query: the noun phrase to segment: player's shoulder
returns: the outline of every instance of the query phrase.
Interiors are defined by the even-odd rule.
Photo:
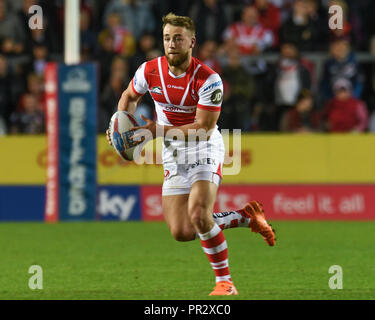
[[[148,61],[143,62],[140,66],[139,66],[137,71],[139,71],[146,80],[146,81],[150,81],[153,77],[151,76],[159,74],[158,73],[158,59],[159,57],[156,58]]]
[[[158,61],[159,57],[158,57],[156,58],[155,58],[151,60],[146,61],[139,67],[143,67],[145,71],[145,73],[147,73],[151,71],[156,68],[157,68],[158,64]]]
[[[199,64],[201,65],[197,73],[196,77],[202,86],[203,85],[207,82],[214,82],[221,81],[221,78],[219,74],[207,65],[200,61],[199,59],[195,58],[194,57],[194,61],[197,65]]]
[[[205,64],[197,58],[193,57],[193,63],[196,65],[200,65],[200,69],[198,71],[197,76],[200,77],[205,77],[207,78],[213,74],[217,74],[216,72],[207,65]]]

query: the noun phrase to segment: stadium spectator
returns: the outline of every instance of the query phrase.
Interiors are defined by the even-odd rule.
[[[368,42],[364,49],[369,49],[370,52],[374,55],[375,55],[375,23],[373,23],[373,17],[375,17],[375,2],[371,0],[370,8],[366,7],[363,11],[367,13],[367,19],[368,23],[364,27],[366,31],[365,36],[366,34],[365,40],[368,41]]]
[[[320,121],[318,112],[314,110],[314,100],[312,95],[309,90],[303,89],[299,95],[295,106],[285,113],[281,120],[280,128],[282,132],[289,132],[300,133],[315,132],[320,129]]]
[[[351,81],[353,89],[353,94],[357,99],[361,96],[363,88],[363,76],[360,70],[360,66],[356,60],[355,55],[351,50],[349,41],[346,37],[334,38],[334,40],[330,46],[330,57],[324,64],[321,86],[321,93],[323,101],[325,101],[333,97],[333,84],[340,78],[345,78]]]
[[[6,135],[7,133],[7,128],[6,123],[4,119],[0,117],[0,136]]]
[[[308,0],[296,0],[293,6],[293,10],[291,15],[282,25],[280,29],[280,43],[289,42],[295,43],[300,51],[317,51],[320,40],[318,37],[318,31],[317,27],[312,20],[309,15],[309,9]]]
[[[359,100],[352,95],[352,83],[347,79],[343,78],[336,81],[333,86],[335,97],[328,101],[322,113],[322,118],[325,122],[326,130],[330,132],[364,132],[368,125],[368,114],[367,107],[364,101]]]
[[[158,48],[154,48],[156,49],[153,49],[147,52],[146,56],[146,60],[148,61],[156,58],[162,55],[162,53]]]
[[[24,44],[26,41],[26,35],[24,30],[22,26],[22,23],[17,15],[13,12],[8,9],[6,1],[0,1],[0,39],[7,39],[8,44],[6,47],[11,50],[6,50],[10,53],[19,54],[23,52],[24,48]]]
[[[162,26],[162,17],[166,15],[167,13],[172,12],[177,15],[183,15],[190,11],[195,1],[187,1],[165,0],[162,1],[154,0],[149,1],[152,3],[151,9],[155,24],[154,33],[153,31],[154,36],[159,37],[160,35],[159,31]],[[221,1],[223,0],[218,0]]]
[[[90,17],[89,13],[85,10],[81,10],[80,15],[80,36],[81,56],[82,56],[81,60],[84,61],[91,60],[91,58],[95,56],[97,52],[97,37],[95,33],[91,30],[90,25]]]
[[[133,37],[138,40],[144,32],[153,32],[155,28],[155,21],[150,7],[148,2],[144,1],[134,0],[113,0],[109,2],[104,15],[107,23],[107,18],[110,14],[115,13],[119,14],[122,27],[126,27],[130,32]]]
[[[37,103],[37,110],[43,113],[45,113],[46,107],[46,103],[43,84],[43,77],[33,73],[32,73],[27,76],[27,89],[26,93],[22,94],[20,97],[17,108],[18,111],[24,111],[26,107],[25,108],[25,103],[30,101],[27,100],[29,95],[31,94],[35,99]]]
[[[243,10],[241,16],[241,21],[232,23],[225,31],[223,35],[227,52],[230,52],[234,47],[238,47],[242,55],[257,55],[273,45],[274,38],[271,31],[263,27],[259,22],[259,17],[257,9],[252,6],[246,6]]]
[[[274,114],[274,130],[278,131],[281,119],[284,113],[296,104],[298,94],[304,89],[311,90],[312,81],[310,72],[309,71],[302,62],[297,46],[292,43],[282,43],[280,51],[280,56],[273,70],[270,71],[268,75],[271,85],[269,88],[273,91],[269,93],[272,98],[276,108]]]
[[[375,133],[375,111],[373,112],[372,113],[370,117],[369,124],[369,131],[373,133]]]
[[[222,106],[221,113],[218,124],[222,128],[247,130],[250,130],[250,118],[252,110],[252,104],[255,97],[255,85],[253,77],[245,71],[241,64],[241,56],[239,50],[231,50],[228,55],[228,64],[223,69],[222,76],[224,87],[224,102]]]
[[[56,55],[60,55],[63,53],[64,43],[64,2],[60,1],[40,0],[37,2],[43,9],[43,29],[35,29],[30,32],[34,33],[36,31],[37,33],[44,34],[44,36],[47,41],[47,46],[50,53]]]
[[[335,39],[335,38],[339,38],[346,37],[351,41],[355,40],[352,34],[352,25],[349,20],[348,15],[348,6],[345,0],[329,0],[328,3],[328,7],[336,5],[342,8],[343,16],[342,15],[343,21],[343,28],[330,29],[330,35],[331,41]]]
[[[117,73],[113,73],[110,78],[108,83],[105,87],[101,96],[99,112],[98,123],[99,129],[98,127],[99,132],[105,132],[108,128],[108,124],[112,115],[117,109],[117,105],[119,98],[120,100],[121,95],[125,88],[126,83],[121,75]]]
[[[44,76],[44,72],[46,65],[49,60],[48,55],[48,48],[43,44],[35,44],[32,49],[32,54],[31,59],[28,63],[24,65],[24,69],[23,71],[25,75],[32,73],[34,73],[40,76]]]
[[[132,56],[135,52],[136,46],[136,42],[134,38],[130,32],[129,29],[121,25],[121,19],[119,13],[114,12],[107,15],[107,27],[100,32],[98,38],[99,43],[103,48],[103,43],[109,35],[113,35],[113,41],[114,51],[116,54],[120,54],[126,57]]]
[[[369,122],[369,131],[371,132],[375,132],[375,63],[372,63],[370,68],[367,68],[368,73],[367,74],[368,80],[368,84],[367,89],[368,87],[368,94],[365,96],[367,97],[366,101],[369,111],[370,115],[371,114]],[[375,52],[374,50],[374,54],[375,56]]]
[[[224,6],[222,2],[218,0],[199,0],[192,6],[191,11],[191,18],[194,20],[196,28],[200,32],[196,34],[198,46],[208,40],[213,40],[219,43],[222,39],[221,38],[224,31],[227,26],[227,16],[225,12]]]
[[[375,50],[375,26],[372,22],[375,11],[375,2],[370,0],[350,1],[340,0],[239,0],[228,2],[220,0],[198,0],[189,2],[145,0],[123,0],[101,1],[81,0],[81,32],[83,60],[95,58],[99,65],[100,99],[112,80],[119,78],[127,79],[127,74],[132,75],[142,62],[162,55],[155,40],[155,29],[151,26],[161,22],[160,17],[170,11],[182,14],[190,12],[196,22],[198,41],[196,57],[219,73],[223,72],[226,61],[225,55],[237,46],[243,56],[240,62],[245,74],[251,74],[251,82],[255,82],[256,98],[252,98],[250,103],[251,125],[234,125],[249,130],[278,130],[277,122],[284,110],[293,107],[295,103],[286,101],[296,99],[297,94],[304,86],[315,92],[315,73],[319,76],[319,90],[313,95],[320,109],[330,99],[334,97],[333,84],[337,79],[345,78],[351,81],[353,97],[364,99],[369,107],[369,113],[373,112],[375,97],[368,84],[371,71],[356,60],[355,50]],[[6,110],[5,121],[7,125],[11,111],[22,105],[24,94],[30,92],[27,79],[29,74],[42,76],[47,61],[62,61],[64,5],[62,1],[32,0],[16,0],[12,2],[0,0],[0,64],[7,64],[0,76],[0,100],[5,102],[0,105],[0,115]],[[279,25],[280,40],[286,39],[286,47],[296,46],[304,50],[297,60],[302,72],[292,72],[287,63],[294,59],[279,59],[275,68],[266,64],[264,59],[245,57],[271,48],[273,42],[266,36],[255,37],[250,31],[261,30],[277,41],[277,29]],[[344,10],[344,29],[331,31],[327,26],[328,5],[339,4]],[[43,29],[29,29],[28,24],[29,14],[27,9],[35,3],[43,7]],[[324,52],[329,45],[330,58],[323,63],[314,64],[304,59],[305,49]],[[142,25],[137,39],[131,34],[130,26]],[[129,63],[117,59],[116,55],[127,58]],[[280,51],[285,51],[284,44],[279,41]],[[145,97],[143,101],[147,106],[153,105]],[[241,21],[232,23],[237,13]],[[296,75],[305,80],[296,81]],[[39,99],[37,94],[38,105],[44,105]],[[119,70],[112,71],[112,64]],[[225,46],[219,45],[224,38]],[[234,36],[225,38],[228,34]]]
[[[328,51],[329,34],[330,30],[327,28],[328,22],[328,10],[322,7],[320,0],[309,0],[306,2],[307,8],[308,16],[317,31],[317,36],[318,40],[316,44],[316,50],[323,51]]]
[[[116,56],[113,60],[111,66],[111,76],[114,75],[116,75],[123,79],[123,81],[128,82],[129,80],[129,66],[127,60],[121,56]]]
[[[30,32],[30,36],[25,44],[25,53],[29,55],[32,55],[33,48],[36,46],[45,46],[48,52],[52,52],[53,46],[53,41],[52,41],[50,36],[49,29],[46,22],[44,22],[44,27],[41,29],[31,29]]]
[[[23,109],[12,113],[10,119],[10,133],[14,134],[18,133],[29,134],[39,134],[44,132],[44,114],[40,110],[37,99],[33,94],[26,93],[23,98]]]
[[[8,62],[5,56],[0,55],[0,110],[1,132],[5,133],[7,124],[9,121],[9,117],[11,112],[12,104],[11,88],[12,84],[12,79]]]
[[[273,45],[278,47],[279,41],[279,31],[281,24],[281,17],[279,8],[278,8],[268,0],[255,0],[253,5],[257,8],[259,16],[259,22],[266,28],[272,31],[274,37],[274,41]]]
[[[207,65],[212,69],[219,74],[221,74],[221,67],[216,55],[218,47],[217,43],[215,41],[211,40],[206,40],[200,47],[198,51],[197,58]]]
[[[328,0],[328,6],[337,5],[341,7],[343,12],[343,29],[337,29],[329,30],[332,39],[336,37],[347,37],[350,41],[352,45],[355,50],[364,50],[368,49],[368,43],[366,43],[369,38],[369,32],[371,32],[371,27],[373,24],[374,11],[373,11],[373,1],[367,0],[352,1],[338,0]]]
[[[130,74],[133,75],[141,64],[145,61],[148,60],[147,56],[150,52],[151,51],[155,49],[156,45],[156,40],[152,33],[144,33],[140,38],[138,42],[137,43],[137,48],[135,54],[129,58],[129,60]]]
[[[18,18],[21,23],[21,27],[23,28],[23,32],[25,36],[25,41],[29,41],[31,38],[31,30],[29,27],[28,23],[30,16],[28,11],[30,7],[37,4],[37,0],[22,0],[22,5],[16,14],[17,14]]]
[[[288,18],[292,10],[292,6],[295,0],[268,0],[268,3],[272,4],[276,7],[280,14],[280,20],[281,24]]]
[[[99,114],[98,121],[98,132],[104,132],[108,128],[108,124],[112,114],[116,111],[117,107],[117,103],[125,87],[124,86],[130,81],[129,72],[129,66],[127,62],[123,57],[119,56],[115,56],[109,69],[109,76],[107,81],[104,85],[100,96],[100,100],[98,114]]]
[[[112,62],[116,55],[114,48],[114,38],[113,34],[109,32],[102,36],[100,43],[99,41],[99,46],[98,53],[96,58],[98,62],[99,70],[99,83],[100,91],[101,93],[104,87],[104,84],[108,83],[110,75],[110,69],[108,66],[112,66]]]

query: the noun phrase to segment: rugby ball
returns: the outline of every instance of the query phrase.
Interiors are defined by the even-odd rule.
[[[109,133],[112,145],[117,153],[122,159],[130,161],[134,159],[134,151],[136,147],[129,138],[135,133],[130,129],[139,126],[139,125],[133,115],[125,111],[116,111],[111,118],[109,126]]]

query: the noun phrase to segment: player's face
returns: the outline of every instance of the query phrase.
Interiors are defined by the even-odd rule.
[[[168,24],[164,27],[163,34],[163,39],[165,55],[169,64],[176,67],[184,63],[188,58],[191,53],[195,43],[195,39],[192,35],[190,31],[183,27],[173,26]]]

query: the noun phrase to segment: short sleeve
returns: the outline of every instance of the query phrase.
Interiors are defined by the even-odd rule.
[[[146,62],[145,62],[137,69],[131,83],[132,83],[132,88],[135,93],[139,95],[141,95],[145,94],[148,90],[148,85],[147,81],[145,77],[145,72]]]
[[[199,90],[198,92],[199,98],[198,105],[197,103],[197,108],[212,111],[220,111],[223,98],[223,85],[222,81],[220,77],[217,73],[213,73],[215,74],[210,75]]]

